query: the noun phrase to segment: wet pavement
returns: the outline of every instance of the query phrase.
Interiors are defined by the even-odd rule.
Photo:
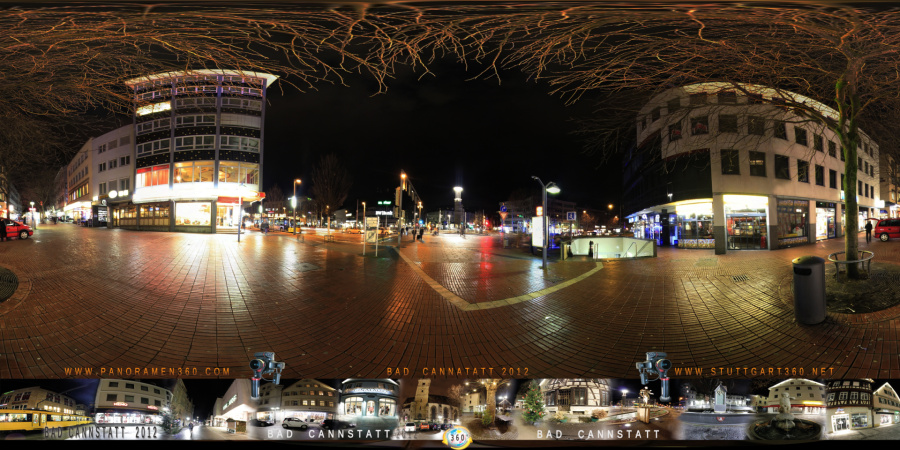
[[[830,369],[825,377],[900,378],[900,307],[858,315],[829,313],[825,323],[808,327],[794,322],[791,260],[804,254],[823,256],[842,249],[842,239],[777,251],[735,251],[717,257],[711,250],[659,249],[659,258],[623,261],[554,260],[544,272],[538,258],[519,248],[503,249],[498,236],[427,236],[424,243],[404,238],[399,250],[380,248],[376,259],[370,245],[364,258],[360,235],[343,235],[326,244],[322,235],[307,234],[302,241],[283,233],[232,235],[212,235],[93,229],[63,224],[42,226],[32,239],[1,243],[0,266],[13,271],[20,281],[14,295],[0,304],[0,378],[50,378],[96,376],[101,371],[138,370],[134,375],[165,378],[185,376],[234,378],[251,374],[246,365],[255,351],[272,351],[287,364],[284,377],[386,377],[388,368],[409,368],[409,377],[440,368],[457,370],[463,376],[534,377],[635,377],[634,365],[649,351],[666,351],[676,367],[784,369],[779,375],[815,377],[811,370]],[[876,242],[859,246],[876,252],[874,265],[900,263],[900,242]],[[396,247],[396,237],[385,241]]]

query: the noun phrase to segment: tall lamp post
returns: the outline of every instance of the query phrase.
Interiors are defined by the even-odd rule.
[[[402,207],[403,193],[405,189],[406,179],[407,175],[403,172],[401,172],[401,182],[398,205],[398,220],[397,224],[398,238],[398,246],[401,242],[402,234],[401,230],[403,213]]]
[[[455,193],[454,204],[454,214],[460,214],[460,234],[464,235],[464,229],[465,214],[462,208],[461,197],[461,192],[463,191],[463,187],[457,186],[453,188]]]
[[[542,186],[542,205],[543,215],[541,215],[543,236],[542,248],[542,269],[547,269],[547,258],[549,235],[549,225],[547,203],[547,193],[556,194],[560,193],[560,189],[554,182],[550,182],[545,185],[540,178],[536,176],[531,176]]]
[[[32,200],[30,203],[31,207],[32,225],[36,231],[37,227],[37,224],[34,217],[34,213],[35,211],[34,207],[34,203]]]
[[[302,183],[301,179],[294,179],[293,187],[294,195],[292,198],[292,202],[294,221],[294,233],[296,236],[298,227],[296,212],[296,208],[298,201],[297,202],[296,187],[297,185]]]

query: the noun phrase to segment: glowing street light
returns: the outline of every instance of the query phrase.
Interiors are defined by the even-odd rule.
[[[292,200],[292,204],[294,220],[294,233],[296,237],[297,232],[298,226],[296,212],[297,199],[296,188],[297,185],[302,183],[301,179],[298,178],[294,180],[293,186],[294,194],[291,200]]]
[[[401,171],[401,182],[399,195],[398,208],[398,219],[397,223],[398,241],[398,246],[401,242],[402,234],[401,230],[403,214],[402,205],[403,196],[403,192],[406,188],[406,180],[407,176],[405,172]]]
[[[551,182],[544,184],[541,179],[536,176],[532,176],[532,179],[536,180],[542,187],[542,207],[544,212],[544,215],[540,217],[542,222],[543,232],[542,269],[547,269],[547,258],[549,235],[549,221],[547,211],[547,193],[557,194],[562,190],[553,182]]]

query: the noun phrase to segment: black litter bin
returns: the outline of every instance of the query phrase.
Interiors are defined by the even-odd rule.
[[[803,256],[793,260],[794,284],[793,283],[795,316],[798,322],[805,324],[817,324],[825,320],[826,314],[825,287],[825,260],[819,257],[811,256]]]

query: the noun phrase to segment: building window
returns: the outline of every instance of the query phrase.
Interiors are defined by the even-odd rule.
[[[739,163],[739,150],[721,150],[722,174],[731,174],[738,175],[740,174]]]
[[[141,389],[142,391],[146,391],[149,392],[149,390],[148,386],[143,386],[142,384]]]
[[[800,160],[797,160],[798,172],[798,181],[801,182],[809,183],[808,172],[809,166],[809,162]]]
[[[117,394],[107,394],[106,399],[106,401],[110,402],[114,402],[117,401]]]
[[[208,126],[212,125],[213,127],[215,124],[215,115],[187,115],[185,116],[177,116],[175,119],[176,127]]]
[[[824,175],[824,167],[819,165],[815,165],[815,171],[816,185],[823,186],[825,186]]]
[[[117,382],[109,382],[109,387],[112,388],[118,388],[119,383]]]
[[[659,107],[655,107],[651,112],[651,123],[654,122],[660,118],[661,108]]]
[[[829,156],[834,157],[836,157],[836,145],[834,141],[828,141],[828,149]]]
[[[109,169],[113,169],[117,167],[118,160],[117,159],[113,159],[109,161],[108,164]]]
[[[775,178],[790,180],[791,179],[790,172],[790,158],[786,156],[780,155],[775,155]]]
[[[137,170],[137,175],[136,188],[140,188],[161,185],[168,185],[169,167],[167,164],[158,166],[143,168]]]
[[[815,134],[814,135],[813,142],[815,151],[824,152],[823,138],[821,135]]]
[[[210,226],[211,221],[211,203],[207,202],[177,202],[175,210],[175,225],[182,225]]]
[[[717,99],[718,103],[723,104],[737,104],[737,97],[736,92],[732,91],[721,91],[717,93]]]
[[[132,383],[126,383],[125,389],[134,389],[135,387],[136,386]]]
[[[676,98],[669,100],[667,103],[668,114],[672,114],[673,113],[681,108],[680,99],[681,98]]]
[[[765,120],[763,117],[755,116],[748,116],[748,133],[752,135],[757,135],[761,136],[764,135],[765,129]]]
[[[98,154],[100,154],[104,153],[107,149],[107,145],[105,144],[98,146]]]
[[[98,172],[102,172],[106,170],[107,163],[100,163],[98,166]]]
[[[130,164],[130,156],[122,156],[124,157],[120,157],[119,164],[121,166],[131,165]]]
[[[257,100],[252,100],[237,98],[230,98],[226,97],[222,99],[222,104],[223,108],[226,107],[239,108],[243,109],[260,111],[262,109],[262,105],[261,101]]]
[[[767,177],[766,166],[766,154],[767,153],[763,152],[749,151],[750,175],[753,176]]]
[[[747,100],[748,104],[760,104],[764,103],[762,94],[758,94],[751,93],[747,94]]]
[[[140,144],[137,145],[136,151],[138,156],[147,156],[145,155],[164,153],[168,152],[170,148],[170,139],[166,138],[167,139],[158,140]]]
[[[175,107],[178,108],[207,107],[216,107],[216,97],[193,97],[191,98],[180,98],[175,100]]]
[[[107,193],[106,192],[107,187],[106,183],[100,183],[99,186],[99,195],[103,195]]]
[[[689,99],[689,105],[694,106],[703,105],[707,103],[707,93],[697,93],[695,94],[690,94]]]
[[[175,137],[175,151],[194,150],[215,149],[215,135],[207,135],[203,136],[193,136]]]
[[[862,193],[863,191],[863,182],[858,180],[858,186],[857,193]]]
[[[220,149],[225,150],[235,150],[255,152],[259,152],[259,139],[246,137],[230,136],[220,136]]]
[[[132,395],[125,395],[125,401],[128,402],[134,402],[134,396]]]
[[[719,132],[722,133],[728,132],[729,133],[738,133],[738,123],[736,115],[719,114]]]
[[[787,140],[786,126],[785,122],[776,120],[774,123],[773,129],[774,137],[785,140]]]
[[[680,140],[682,136],[681,124],[680,122],[669,126],[669,137],[670,141]]]
[[[795,135],[795,142],[801,145],[808,146],[807,132],[805,129],[798,127],[794,127]]]
[[[837,172],[834,170],[829,169],[829,187],[833,189],[837,189],[837,185],[836,178]]]
[[[149,399],[145,397],[141,397],[141,399],[140,403],[142,404],[149,405]]]
[[[708,116],[702,116],[700,117],[695,117],[691,118],[691,125],[692,135],[701,135],[708,134],[709,130],[708,121]]]

